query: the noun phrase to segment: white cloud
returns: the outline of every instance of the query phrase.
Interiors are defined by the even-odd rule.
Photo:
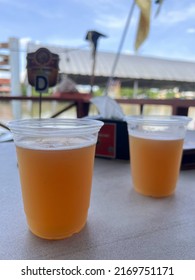
[[[51,13],[51,11],[49,11],[41,9],[40,10],[36,9],[33,11],[35,12],[42,17],[50,20],[60,20],[64,19],[64,15],[65,16],[63,12],[56,12],[55,10],[55,13]]]
[[[156,21],[157,21],[162,24],[162,23],[165,25],[170,25],[179,23],[183,22],[187,20],[194,19],[195,15],[195,4],[190,5],[182,9],[181,8],[178,10],[172,10],[169,8],[168,12],[167,9],[165,10],[164,11],[162,7],[162,11],[158,17]]]
[[[18,2],[20,1],[8,0],[0,0],[1,5],[2,4],[5,4],[9,6],[13,9],[15,9],[15,8],[24,10],[26,8],[30,6],[27,2],[22,0],[23,1]]]
[[[105,14],[107,15],[100,15],[95,19],[95,23],[100,26],[103,27],[107,28],[120,29],[124,26],[125,22],[125,19],[120,17],[120,18],[113,15],[109,15]]]
[[[20,46],[22,47],[26,47],[27,45],[31,40],[31,38],[29,37],[23,37],[25,38],[20,38]]]
[[[124,5],[124,1],[120,2],[121,1],[105,0],[98,0],[94,1],[84,0],[73,0],[74,2],[80,4],[78,5],[83,5],[93,9],[95,11],[105,10],[112,11],[117,10],[123,7]]]
[[[188,28],[187,31],[187,33],[194,34],[195,32],[195,28]]]
[[[87,48],[88,44],[84,39],[74,38],[70,39],[66,39],[50,37],[49,38],[44,40],[45,43],[51,45],[61,47],[81,48],[86,46]]]

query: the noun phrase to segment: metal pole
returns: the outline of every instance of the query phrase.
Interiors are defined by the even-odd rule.
[[[11,96],[21,96],[20,76],[20,70],[19,51],[19,40],[16,38],[10,38],[9,41],[10,56],[10,60],[11,80]],[[12,101],[12,105],[13,117],[16,118],[21,118],[21,102],[19,101]]]
[[[41,119],[42,105],[42,92],[39,92],[39,119]]]
[[[133,0],[133,2],[129,12],[123,33],[121,39],[116,56],[115,55],[115,59],[112,67],[111,73],[106,86],[105,95],[109,94],[108,93],[108,88],[111,81],[114,76],[114,75],[116,68],[121,52],[124,42],[128,29],[130,22],[132,18],[133,13],[135,5],[135,0]]]
[[[96,50],[93,58],[92,67],[92,72],[90,84],[90,93],[93,94],[93,89],[95,77],[95,72],[96,58]]]

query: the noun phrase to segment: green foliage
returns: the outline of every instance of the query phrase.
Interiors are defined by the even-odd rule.
[[[26,88],[25,84],[21,84],[21,88],[22,96],[26,96],[27,91]]]
[[[133,98],[133,95],[134,93],[132,88],[121,88],[121,97],[132,98]]]
[[[98,90],[94,91],[93,95],[94,93],[94,96],[102,96],[104,91],[104,88],[99,88]]]
[[[167,90],[167,92],[162,94],[159,89],[154,89],[138,88],[137,93],[136,91],[136,96],[134,96],[134,90],[133,88],[121,87],[120,92],[121,98],[148,98],[153,99],[164,98],[166,99],[175,98],[175,94],[174,91],[170,90]],[[101,87],[94,91],[94,96],[103,96],[105,88],[106,87]],[[22,95],[25,96],[26,96],[26,91],[27,93],[26,87],[23,83],[21,86],[22,90]],[[43,93],[44,96],[51,96],[53,89],[51,88],[50,87],[47,93]],[[33,86],[32,91],[32,96],[39,96],[39,92],[36,91]]]
[[[43,95],[44,96],[51,96],[51,95],[53,91],[50,87],[48,90],[48,92],[44,92]],[[32,89],[32,96],[39,96],[39,92],[36,91],[34,87]]]
[[[134,93],[134,89],[132,88],[121,88],[121,97],[130,98],[137,98],[135,97],[142,98],[151,98],[153,99],[158,98],[159,92],[155,90],[149,89],[147,89],[139,88],[136,93],[136,96],[133,95],[135,95]]]
[[[21,88],[22,96],[27,96],[27,88],[25,84],[21,84]],[[32,87],[32,96],[39,96],[39,92],[36,91],[34,87]],[[53,91],[53,89],[49,88],[48,92],[42,94],[45,96],[51,96],[51,95]]]
[[[172,91],[168,91],[166,94],[166,98],[169,99],[174,98],[175,97],[175,93]]]

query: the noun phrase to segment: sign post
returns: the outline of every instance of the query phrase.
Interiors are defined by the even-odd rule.
[[[36,52],[27,54],[27,62],[28,80],[30,85],[35,87],[35,91],[39,92],[39,118],[41,118],[41,114],[42,108],[41,110],[42,100],[42,93],[48,92],[49,87],[52,87],[57,83],[58,71],[59,56],[57,54],[51,53],[48,49],[44,48],[39,48]]]

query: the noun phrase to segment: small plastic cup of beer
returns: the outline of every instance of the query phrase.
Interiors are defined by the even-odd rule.
[[[80,231],[86,223],[90,201],[95,150],[98,133],[103,123],[99,121],[86,119],[34,119],[24,120],[14,120],[9,123],[9,128],[11,129],[16,147],[24,208],[29,228],[37,236],[47,239],[62,239]]]
[[[191,119],[184,116],[128,116],[126,119],[128,128],[130,151],[130,166],[133,185],[135,190],[142,195],[156,197],[165,197],[173,194],[175,190],[180,170],[180,166],[182,157],[184,139],[188,123]]]

